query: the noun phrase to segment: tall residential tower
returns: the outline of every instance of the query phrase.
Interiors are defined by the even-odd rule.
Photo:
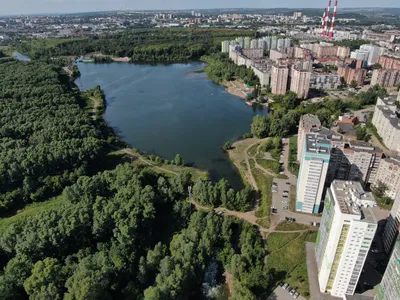
[[[371,208],[375,202],[371,193],[366,193],[359,182],[334,180],[327,191],[324,206],[324,210],[321,223],[316,242],[316,256],[318,268],[318,279],[321,292],[328,293],[336,297],[342,297],[345,295],[353,295],[373,239],[377,228],[377,221]]]

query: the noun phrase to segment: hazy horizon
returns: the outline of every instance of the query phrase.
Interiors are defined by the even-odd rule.
[[[200,2],[192,0],[148,0],[143,3],[133,3],[127,0],[117,0],[113,1],[101,0],[30,0],[16,0],[12,1],[6,0],[0,0],[0,6],[1,8],[0,15],[39,14],[59,14],[106,11],[123,10],[185,10],[208,9],[244,9],[242,8],[259,9],[285,8],[292,9],[301,8],[299,1],[293,0],[281,0],[279,7],[271,5],[263,0],[254,0],[250,3],[236,0],[220,0],[218,1],[204,0]],[[375,0],[350,0],[343,3],[339,2],[338,8],[371,8],[380,7],[384,8],[393,7],[400,7],[398,0],[381,0],[378,7]],[[309,1],[304,1],[308,8],[313,9],[324,8],[329,1],[311,0]]]

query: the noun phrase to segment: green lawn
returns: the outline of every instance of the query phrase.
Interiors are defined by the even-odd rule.
[[[247,150],[248,155],[253,156],[253,157],[257,155],[258,151],[258,148],[260,144],[258,143],[255,144],[248,149],[248,152]]]
[[[297,136],[291,136],[289,140],[289,149],[288,168],[290,172],[294,175],[298,176],[300,166],[299,165],[297,162]]]
[[[302,233],[297,238],[291,233],[275,233],[274,235],[270,234],[267,239],[267,245],[279,245],[280,241],[283,246],[280,250],[269,254],[267,258],[267,269],[269,274],[273,274],[274,282],[270,284],[272,290],[279,282],[284,281],[290,284],[294,288],[303,296],[308,299],[310,296],[309,285],[306,261],[306,257],[305,242],[315,239],[315,233]]]
[[[253,177],[254,177],[258,187],[261,194],[261,198],[260,205],[255,214],[258,217],[267,217],[268,219],[268,224],[269,222],[269,218],[272,202],[272,185],[273,177],[271,176],[264,175],[263,172],[255,168],[253,170],[252,168]]]
[[[28,216],[33,216],[43,211],[59,207],[59,206],[63,205],[64,201],[63,197],[60,194],[60,196],[50,199],[49,201],[31,204],[28,205],[24,208],[20,210],[19,211],[16,215],[9,217],[0,219],[0,232],[4,232],[6,229],[8,227],[14,223]]]
[[[267,229],[269,226],[269,218],[264,218],[257,220],[257,224]]]
[[[289,161],[297,161],[297,136],[291,136],[289,140]]]
[[[304,230],[309,228],[310,226],[293,222],[289,222],[283,221],[284,222],[280,222],[275,229],[278,231],[291,231]]]
[[[280,172],[280,165],[279,161],[274,160],[260,159],[256,159],[257,163],[262,167],[267,170],[276,174],[279,174]]]
[[[267,251],[270,253],[279,249],[300,235],[300,233],[277,233],[273,232],[268,236],[267,241]]]
[[[296,210],[296,195],[297,189],[296,191],[296,186],[292,185],[290,187],[290,200],[289,207],[291,211],[295,212]]]

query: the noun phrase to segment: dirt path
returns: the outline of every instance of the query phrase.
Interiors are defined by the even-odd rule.
[[[128,148],[124,148],[126,149],[121,149],[120,151],[131,156],[139,159],[143,162],[147,164],[164,172],[170,173],[176,175],[178,175],[178,173],[164,168],[162,167],[160,167],[145,159],[141,156],[134,153],[132,149]]]
[[[244,157],[247,168],[248,173],[249,175],[250,183],[254,188],[255,190],[259,190],[253,175],[251,169],[250,163],[249,160],[248,151],[252,146],[256,144],[256,142],[245,149],[244,153]]]

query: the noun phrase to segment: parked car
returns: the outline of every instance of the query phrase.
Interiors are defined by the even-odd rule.
[[[288,283],[284,283],[282,287],[284,289],[288,289],[286,288],[290,285]]]
[[[284,282],[280,282],[279,285],[280,287],[284,287],[282,286],[286,283]]]
[[[294,299],[297,299],[299,297],[299,293],[297,291],[293,296]]]
[[[295,289],[291,289],[289,292],[289,294],[293,296],[296,292],[296,290]]]

